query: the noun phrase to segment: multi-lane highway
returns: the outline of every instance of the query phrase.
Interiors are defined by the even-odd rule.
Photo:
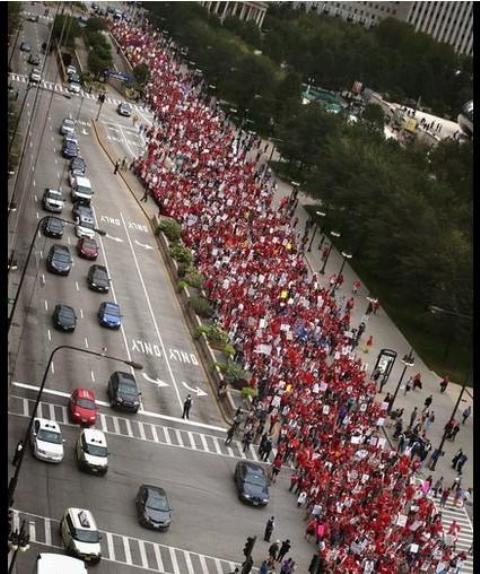
[[[58,130],[65,116],[75,120],[81,156],[85,159],[94,194],[93,204],[96,226],[107,233],[96,238],[100,248],[97,263],[106,266],[111,280],[110,292],[103,295],[88,289],[86,278],[91,262],[77,257],[74,227],[66,225],[62,240],[52,240],[39,233],[9,335],[9,460],[25,431],[36,394],[52,349],[65,344],[98,351],[106,347],[109,355],[141,363],[144,369],[133,371],[142,394],[140,412],[134,415],[111,411],[107,395],[107,381],[114,370],[131,370],[123,364],[69,350],[57,351],[48,375],[38,415],[58,421],[65,439],[65,459],[58,465],[39,462],[27,451],[15,496],[16,519],[27,516],[33,548],[17,558],[18,573],[30,571],[37,552],[61,548],[57,524],[66,507],[75,506],[91,509],[102,533],[103,560],[97,568],[98,573],[152,571],[179,574],[229,573],[242,558],[242,549],[247,535],[261,535],[268,516],[275,514],[278,538],[290,538],[300,571],[305,571],[313,549],[304,540],[303,510],[295,512],[294,499],[287,493],[288,469],[280,476],[267,509],[260,510],[244,506],[237,499],[232,476],[236,462],[245,458],[259,460],[254,446],[244,454],[238,441],[227,447],[223,444],[226,426],[184,320],[174,291],[147,219],[98,144],[91,124],[99,109],[95,96],[83,93],[66,98],[53,55],[48,57],[39,90],[29,88],[19,129],[25,134],[30,117],[32,125],[15,192],[18,207],[9,220],[9,247],[18,260],[18,270],[9,274],[9,298],[14,298],[36,224],[48,213],[42,210],[41,199],[45,187],[61,188],[66,200],[61,218],[72,219],[67,160],[61,157],[62,137]],[[105,477],[90,476],[77,470],[73,452],[80,429],[67,418],[67,407],[69,394],[78,386],[94,390],[99,410],[97,427],[106,433],[110,455],[110,469]],[[175,513],[170,531],[158,534],[141,528],[135,516],[134,498],[140,483],[152,483],[166,488]],[[129,157],[142,153],[144,142],[130,118],[123,118],[115,111],[121,96],[110,95],[103,107],[100,120],[117,153]],[[51,19],[40,18],[38,23],[25,22],[12,61],[11,87],[19,91],[19,103],[25,95],[28,54],[19,51],[20,42],[28,38],[35,54],[48,36]],[[73,255],[73,268],[67,277],[53,275],[46,270],[46,257],[51,244],[67,245]],[[73,306],[79,319],[74,334],[63,334],[53,328],[51,317],[56,303]],[[117,301],[122,311],[122,328],[115,332],[99,326],[96,314],[101,301]],[[194,398],[189,422],[181,420],[182,404],[189,391]],[[258,541],[254,555],[258,561],[266,555],[268,544]],[[135,109],[144,124],[152,120],[144,108]],[[44,6],[28,5],[28,11],[43,14]]]

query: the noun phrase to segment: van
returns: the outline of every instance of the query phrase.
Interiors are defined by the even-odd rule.
[[[34,568],[33,574],[87,574],[87,568],[82,560],[60,554],[50,553],[42,553],[38,555]]]
[[[71,184],[72,188],[71,195],[72,201],[80,200],[84,203],[89,204],[93,196],[93,192],[90,181],[89,179],[83,176],[72,176],[71,179]]]

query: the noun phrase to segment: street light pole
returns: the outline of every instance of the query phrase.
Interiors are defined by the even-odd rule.
[[[8,333],[12,324],[19,297],[23,284],[26,275],[26,271],[28,267],[37,235],[39,231],[42,224],[52,216],[45,216],[38,221],[33,237],[30,244],[27,256],[20,280],[16,294],[13,302],[13,306],[10,314],[7,321],[7,333]],[[55,217],[67,224],[75,225],[75,223],[57,216]],[[95,228],[95,231],[102,236],[106,235],[105,231]],[[13,261],[13,253],[11,257]]]
[[[8,506],[11,507],[14,501],[14,494],[17,486],[18,480],[24,457],[25,452],[29,439],[32,427],[43,392],[53,358],[57,351],[64,349],[68,349],[120,362],[130,366],[135,369],[142,369],[143,365],[135,362],[97,352],[92,350],[68,345],[62,345],[55,348],[51,353],[46,367],[43,376],[32,413],[24,436],[23,443],[21,440],[17,446],[15,459],[16,465],[16,469],[14,475],[9,483],[8,492]]]
[[[456,402],[449,420],[450,421],[454,420],[457,410],[459,406],[468,381],[470,380],[472,374],[471,370],[464,381],[460,392]],[[447,433],[447,429],[444,430],[439,446],[437,450],[440,453],[438,457],[433,460],[431,465],[430,470],[434,471],[436,467],[437,462],[441,455],[442,449],[444,445],[446,439]]]
[[[320,273],[323,274],[325,273],[325,270],[330,254],[333,247],[333,243],[331,241],[329,251],[323,262],[322,268],[320,269]],[[337,238],[341,237],[341,232],[331,231],[330,234],[333,237]]]
[[[318,221],[316,219],[314,223],[314,228],[313,232],[309,245],[307,249],[308,252],[311,252],[312,248],[312,246],[317,230],[318,225]],[[318,217],[324,218],[326,216],[326,212],[316,211],[315,214]]]
[[[29,544],[30,538],[28,533],[25,528],[26,521],[23,518],[21,525],[20,530],[17,529],[9,535],[9,544],[10,548],[14,551],[12,558],[9,565],[8,574],[12,574],[13,573],[18,554],[19,551],[24,552],[28,550],[30,546]]]
[[[414,365],[413,348],[411,348],[408,354],[403,357],[402,362],[404,366],[402,373],[398,382],[393,396],[391,400],[387,409],[387,412],[390,413],[393,407],[393,405],[397,396],[402,382],[406,372],[407,368],[415,366]]]

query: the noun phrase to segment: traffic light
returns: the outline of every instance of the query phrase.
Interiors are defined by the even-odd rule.
[[[247,537],[247,538],[244,549],[243,550],[244,555],[248,558],[252,553],[256,540],[256,536],[252,537]]]

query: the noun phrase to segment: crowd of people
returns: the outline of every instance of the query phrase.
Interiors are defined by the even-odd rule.
[[[274,451],[271,473],[273,483],[286,462],[295,466],[291,487],[307,516],[306,537],[312,541],[325,572],[358,573],[456,573],[465,557],[454,549],[456,532],[445,533],[431,496],[432,478],[419,482],[415,474],[421,463],[419,455],[390,449],[380,431],[387,417],[388,403],[375,401],[376,383],[369,376],[355,347],[359,340],[351,334],[350,317],[353,301],[336,302],[335,288],[322,287],[316,274],[310,277],[303,255],[306,242],[297,242],[290,197],[275,208],[272,201],[275,184],[271,172],[257,161],[262,144],[255,134],[233,129],[226,116],[202,94],[202,79],[174,56],[175,45],[145,23],[140,27],[121,21],[112,24],[112,32],[133,66],[146,62],[151,72],[146,96],[156,123],[147,131],[147,152],[135,162],[134,170],[158,205],[161,213],[181,222],[183,242],[193,251],[195,265],[205,278],[205,289],[216,310],[217,321],[228,333],[258,395],[244,430],[244,447],[259,438],[264,460]]]

